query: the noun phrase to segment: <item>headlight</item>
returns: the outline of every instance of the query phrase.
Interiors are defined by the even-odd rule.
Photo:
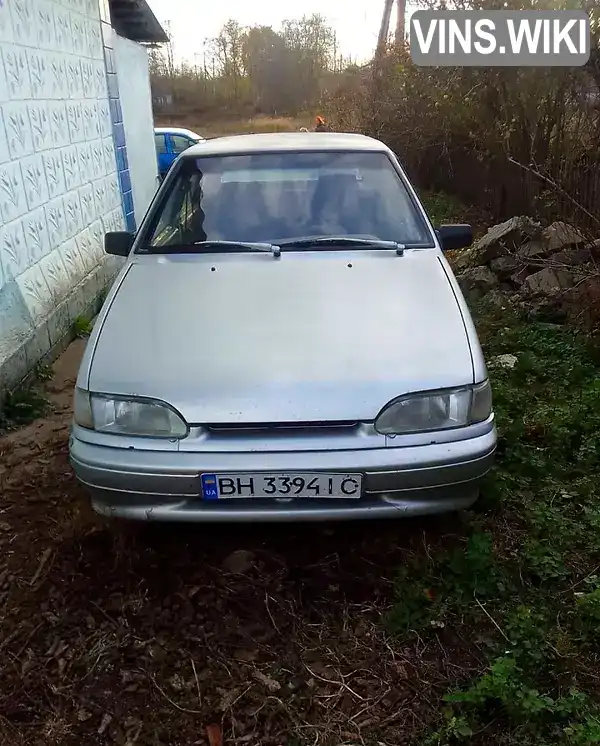
[[[164,402],[148,399],[123,398],[108,395],[91,393],[76,387],[74,401],[74,421],[82,427],[105,433],[151,437],[182,438],[188,434],[188,426],[178,413]]]
[[[442,430],[464,426],[485,420],[490,416],[492,409],[491,389],[488,380],[475,386],[420,393],[399,398],[386,406],[376,419],[375,428],[379,433],[389,435]]]

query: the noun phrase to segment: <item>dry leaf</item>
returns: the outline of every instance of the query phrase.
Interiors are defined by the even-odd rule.
[[[262,672],[258,670],[254,670],[252,673],[253,677],[259,682],[266,686],[270,691],[274,692],[279,691],[281,687],[280,683],[262,673]]]
[[[230,708],[240,694],[242,688],[236,687],[228,691],[223,694],[221,701],[219,705],[219,711],[224,712]]]
[[[104,731],[105,732],[112,720],[112,715],[105,713],[102,718],[100,725],[97,731],[98,735],[103,735]]]
[[[220,726],[217,724],[212,724],[205,727],[209,743],[209,746],[222,746],[223,742],[221,730]]]

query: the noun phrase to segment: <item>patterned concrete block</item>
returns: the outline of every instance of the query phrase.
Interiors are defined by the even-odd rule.
[[[54,305],[54,300],[53,295],[50,291],[43,268],[39,262],[24,272],[16,279],[16,283],[21,293],[21,295],[28,309],[34,324],[41,324],[48,316],[51,312]]]
[[[57,344],[68,334],[71,327],[71,322],[69,314],[69,308],[66,300],[57,305],[52,313],[47,320],[50,342],[53,345]]]
[[[27,363],[27,372],[32,371],[38,363],[40,363],[44,358],[51,346],[47,320],[37,327],[33,333],[27,340],[24,345],[24,350]]]
[[[83,291],[83,284],[80,284],[69,296],[67,299],[69,318],[72,324],[79,318],[85,315],[86,309],[89,305]]]
[[[9,389],[13,387],[23,380],[29,371],[27,357],[25,347],[25,342],[20,347],[16,348],[2,363],[2,378],[7,389]]]
[[[0,290],[0,366],[2,360],[7,359],[12,353],[33,331],[34,323],[30,312],[26,305],[16,281],[12,280],[5,283]]]
[[[111,77],[108,81],[104,49],[113,49],[115,37],[106,0],[0,0],[0,387],[16,385],[22,377],[49,349],[58,349],[71,332],[72,321],[95,303],[100,292],[113,281],[124,260],[104,255],[103,232],[124,229],[123,188],[131,188],[114,56],[108,53]],[[118,173],[115,148],[115,137],[122,148]]]

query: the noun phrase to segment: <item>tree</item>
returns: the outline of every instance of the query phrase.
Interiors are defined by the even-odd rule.
[[[243,42],[243,54],[244,68],[250,82],[256,104],[261,110],[273,113],[283,107],[280,94],[285,88],[287,73],[285,66],[285,44],[283,38],[270,27],[266,26],[260,26],[247,29]]]
[[[281,33],[287,52],[287,62],[289,78],[293,85],[291,92],[299,108],[309,108],[315,105],[320,97],[319,82],[324,74],[334,66],[336,59],[336,38],[333,30],[322,16],[314,14],[309,17],[305,16],[301,19],[284,21]]]
[[[214,53],[221,76],[232,83],[232,91],[234,100],[238,101],[240,93],[240,82],[243,76],[243,50],[244,30],[236,20],[229,20],[224,25],[219,34],[212,42]]]

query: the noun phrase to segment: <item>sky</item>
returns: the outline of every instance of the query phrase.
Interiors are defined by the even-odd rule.
[[[270,25],[277,29],[283,20],[318,13],[325,17],[336,31],[341,53],[359,62],[364,62],[372,56],[376,44],[383,7],[383,0],[297,0],[291,2],[268,0],[147,0],[158,20],[166,27],[173,39],[174,55],[177,59],[199,64],[202,58],[204,41],[217,35],[226,20],[235,19],[243,26],[256,25]],[[391,25],[395,24],[394,14]]]

